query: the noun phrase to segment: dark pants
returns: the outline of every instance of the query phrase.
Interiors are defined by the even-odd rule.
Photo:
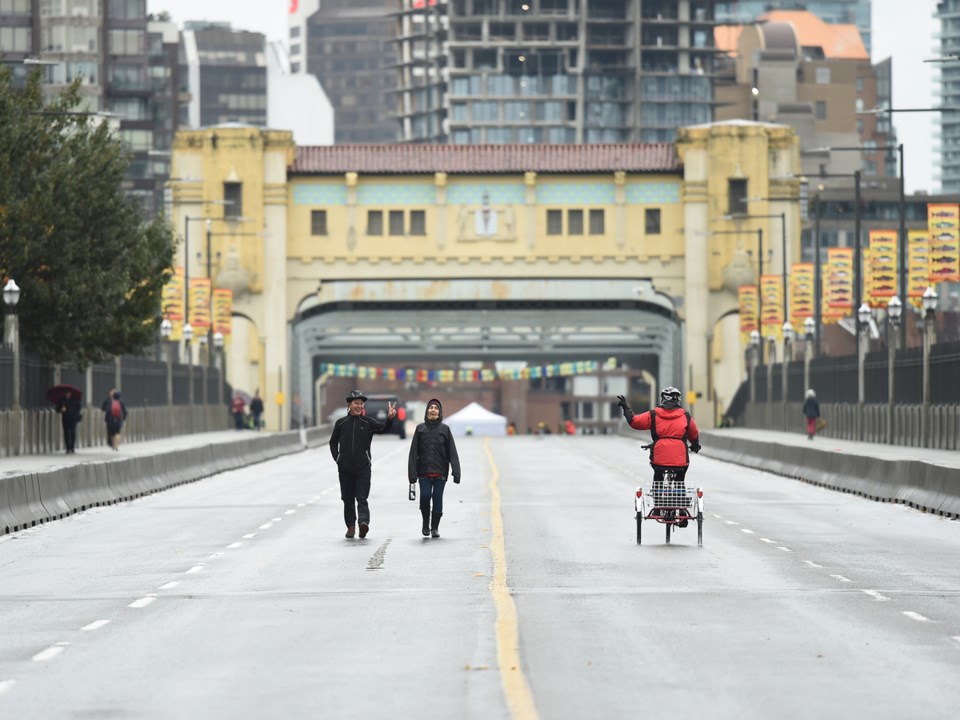
[[[62,424],[65,448],[67,452],[74,452],[76,443],[76,430],[77,422],[66,418],[62,418]]]
[[[114,448],[114,437],[121,432],[122,427],[122,423],[112,419],[108,419],[106,423],[107,437],[108,445]]]
[[[419,477],[420,493],[420,510],[431,510],[431,497],[433,501],[433,506],[432,511],[435,513],[443,513],[443,494],[446,482],[446,478],[438,477],[434,478],[428,477]]]
[[[254,429],[258,431],[261,429],[261,413],[253,413],[253,417]]]
[[[235,427],[236,430],[242,430],[244,426],[244,413],[234,413]]]
[[[370,516],[368,500],[371,484],[371,467],[367,467],[350,470],[339,469],[339,479],[341,490],[341,498],[344,504],[344,521],[347,526],[353,526],[359,518],[360,523],[369,524]]]

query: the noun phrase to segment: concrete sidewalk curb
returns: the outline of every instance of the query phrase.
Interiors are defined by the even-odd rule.
[[[855,494],[882,502],[897,502],[925,511],[953,518],[960,518],[960,469],[912,460],[893,460],[802,445],[753,440],[726,435],[721,431],[702,432],[703,456],[801,480],[819,486]]]
[[[235,441],[212,443],[96,462],[85,462],[38,472],[31,472],[0,478],[0,535],[25,529],[91,508],[134,499],[227,471],[237,469],[319,446],[328,440],[329,426],[309,429],[306,434],[307,444],[303,444],[300,431],[269,434],[245,435]]]

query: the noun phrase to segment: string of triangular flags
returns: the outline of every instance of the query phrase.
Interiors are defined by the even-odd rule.
[[[489,369],[435,369],[431,370],[410,368],[359,366],[354,364],[321,364],[320,369],[321,374],[328,374],[334,377],[345,377],[361,379],[378,379],[425,382],[491,382],[497,380],[521,380],[570,376],[596,373],[600,365],[597,361],[576,361],[519,368]]]

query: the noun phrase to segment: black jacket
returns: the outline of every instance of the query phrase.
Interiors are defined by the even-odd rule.
[[[82,419],[82,408],[80,400],[74,396],[70,398],[63,398],[56,407],[56,411],[61,414],[61,420],[63,424],[75,424]]]
[[[436,403],[440,408],[440,414],[437,420],[433,421],[426,420],[417,426],[412,440],[408,462],[408,479],[412,482],[422,476],[439,476],[446,479],[451,468],[454,481],[459,482],[461,472],[458,454],[453,436],[448,426],[442,422],[442,407],[438,400],[432,399],[427,404]]]
[[[329,445],[332,456],[340,469],[349,471],[371,466],[371,448],[372,435],[385,433],[391,428],[393,419],[388,417],[385,423],[369,416],[361,415],[356,416],[348,414],[335,422],[331,435]]]
[[[818,418],[820,415],[820,411],[818,401],[813,397],[807,397],[804,403],[802,412],[806,418]]]

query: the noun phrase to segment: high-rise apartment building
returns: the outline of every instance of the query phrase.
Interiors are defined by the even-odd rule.
[[[296,73],[310,73],[317,76],[335,111],[335,142],[340,143],[377,143],[394,142],[400,137],[394,116],[395,100],[392,92],[397,84],[397,47],[395,43],[397,0],[300,0],[291,14],[289,23],[291,72]]]
[[[716,19],[723,23],[750,23],[765,12],[772,10],[806,10],[827,22],[833,24],[856,24],[868,54],[871,52],[871,25],[872,19],[871,0],[716,0]]]
[[[960,0],[940,0],[937,5],[936,16],[940,23],[940,53],[950,59],[938,64],[940,76],[939,91],[939,101],[934,104],[940,107],[960,107],[960,61],[952,58],[960,58]],[[940,137],[939,173],[942,193],[955,194],[960,193],[960,113],[943,112],[939,113]]]
[[[402,84],[398,90],[400,117],[407,142],[449,141],[456,144],[650,142],[672,141],[677,128],[713,120],[714,0],[446,0],[403,0],[398,38]],[[442,120],[438,122],[437,104],[442,106]]]

